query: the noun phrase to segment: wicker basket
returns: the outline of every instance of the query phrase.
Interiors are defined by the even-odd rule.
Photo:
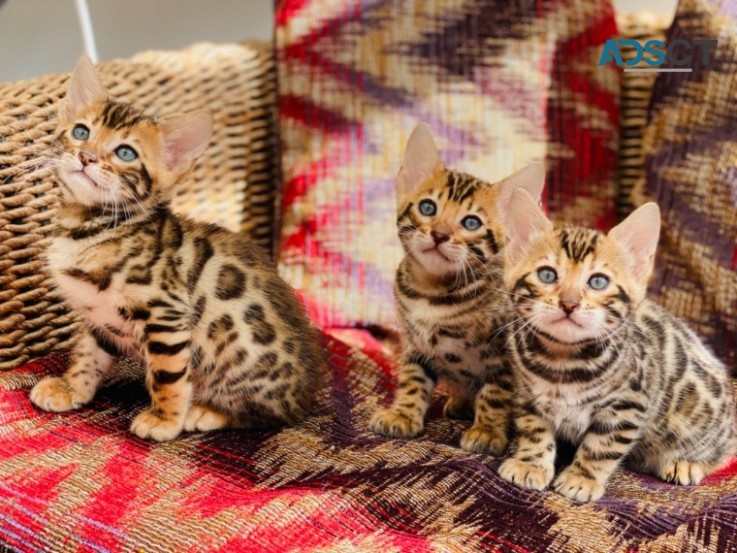
[[[275,76],[271,45],[257,43],[224,45],[200,44],[175,52],[144,52],[130,59],[105,62],[99,66],[103,81],[113,98],[138,105],[149,113],[164,116],[205,107],[212,111],[214,118],[214,135],[210,145],[181,189],[174,203],[175,209],[198,219],[217,222],[234,230],[241,229],[265,247],[271,248],[276,187]],[[51,350],[70,346],[77,323],[51,291],[51,283],[44,271],[44,250],[53,227],[54,208],[58,199],[55,178],[49,169],[27,170],[46,154],[55,128],[56,108],[65,91],[68,74],[46,76],[24,82],[0,85],[0,369],[9,369]]]

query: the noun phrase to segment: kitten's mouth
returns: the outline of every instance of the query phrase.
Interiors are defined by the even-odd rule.
[[[579,328],[583,328],[583,326],[577,322],[571,317],[564,315],[559,318],[553,321],[552,320],[552,324],[563,324],[561,325],[569,324]]]
[[[440,249],[436,246],[437,247],[432,247],[422,250],[424,255],[425,254],[433,254],[433,253],[438,255],[448,263],[452,263],[452,260],[450,259],[440,251]]]
[[[94,179],[92,179],[83,169],[78,171],[74,173],[88,184],[96,188],[99,188],[99,186]]]
[[[66,168],[61,171],[61,177],[66,181],[69,186],[73,188],[81,186],[90,189],[97,189],[102,187],[89,175],[85,172],[84,168],[79,169],[75,168]]]

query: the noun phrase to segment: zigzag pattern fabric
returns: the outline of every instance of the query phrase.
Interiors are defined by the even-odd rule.
[[[705,68],[700,51],[693,56],[693,72],[665,73],[659,75],[654,86],[648,123],[643,139],[645,158],[645,175],[635,188],[635,201],[656,200],[663,213],[663,224],[651,292],[657,301],[688,322],[711,346],[733,372],[737,375],[737,104],[734,99],[737,86],[737,8],[732,0],[682,0],[666,39],[667,43],[680,38],[692,42],[698,38],[715,38],[719,44],[710,48],[711,63]]]
[[[532,160],[548,163],[547,203],[558,220],[605,228],[614,221],[619,79],[617,68],[597,66],[602,44],[617,32],[609,0],[514,2],[483,0],[373,1],[343,0],[282,0],[277,3],[275,29],[279,80],[279,106],[283,151],[283,189],[280,270],[287,280],[301,292],[313,318],[322,326],[388,324],[394,320],[392,280],[402,253],[396,236],[394,180],[406,139],[417,121],[426,121],[434,132],[446,164],[494,183]]]
[[[737,530],[733,522],[737,505],[737,460],[696,487],[680,487],[625,470],[617,472],[601,502],[580,506],[550,491],[526,491],[497,476],[498,458],[466,452],[458,447],[459,436],[469,423],[441,418],[443,397],[437,397],[429,412],[426,435],[412,440],[390,440],[372,434],[366,423],[378,405],[391,399],[391,363],[368,337],[352,336],[351,341],[364,343],[362,352],[334,338],[325,338],[331,369],[326,375],[315,414],[295,427],[269,432],[226,431],[186,435],[172,442],[154,445],[130,434],[127,427],[146,399],[143,380],[133,364],[123,363],[89,406],[63,415],[35,410],[27,398],[30,388],[45,374],[60,374],[70,358],[66,355],[46,358],[0,375],[0,544],[18,552],[90,552],[145,551],[155,552],[376,551],[418,553],[434,551],[583,553],[612,551],[665,552],[723,552],[737,550]]]

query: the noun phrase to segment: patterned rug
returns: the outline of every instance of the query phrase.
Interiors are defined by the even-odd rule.
[[[0,375],[0,544],[14,551],[383,551],[591,552],[596,551],[734,551],[737,547],[737,462],[697,487],[680,488],[626,470],[616,475],[605,498],[594,504],[578,506],[551,492],[524,492],[497,477],[498,460],[461,451],[456,445],[466,423],[440,418],[440,397],[430,412],[426,434],[420,439],[405,441],[380,438],[367,431],[366,422],[373,410],[392,395],[391,362],[365,333],[350,341],[363,344],[362,351],[330,336],[324,339],[331,363],[316,413],[297,427],[269,433],[226,432],[187,436],[167,444],[154,444],[134,438],[127,430],[135,413],[144,406],[145,394],[137,368],[123,362],[90,407],[64,415],[41,413],[28,402],[28,390],[44,375],[61,373],[69,355],[52,356]]]

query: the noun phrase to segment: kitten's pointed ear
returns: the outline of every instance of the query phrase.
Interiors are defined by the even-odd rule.
[[[544,186],[545,178],[545,169],[543,165],[539,163],[532,163],[503,180],[500,184],[501,190],[497,202],[497,208],[500,215],[503,219],[505,213],[509,206],[514,190],[518,188],[526,190],[536,204],[539,203]]]
[[[83,107],[91,104],[105,102],[107,99],[107,93],[100,80],[96,70],[92,62],[88,56],[83,54],[79,59],[75,66],[74,70],[68,83],[66,95],[59,109],[59,117],[62,122],[70,122]]]
[[[429,127],[424,123],[419,123],[411,133],[406,146],[401,170],[397,178],[397,185],[399,194],[406,194],[417,188],[431,176],[442,164],[438,150],[435,144]]]
[[[533,239],[538,235],[552,230],[553,226],[539,207],[537,201],[523,188],[516,188],[512,192],[504,218],[505,231],[508,239],[506,245],[506,257],[511,266],[515,264],[523,257]]]
[[[159,124],[164,146],[164,150],[167,169],[171,171],[179,171],[188,169],[194,161],[206,149],[212,134],[212,116],[208,111],[202,110],[181,115],[164,121]]]
[[[652,201],[641,206],[632,213],[621,223],[609,231],[608,236],[623,246],[631,258],[631,266],[637,279],[644,284],[648,281],[653,269],[655,254],[659,238],[661,221],[659,207]]]

